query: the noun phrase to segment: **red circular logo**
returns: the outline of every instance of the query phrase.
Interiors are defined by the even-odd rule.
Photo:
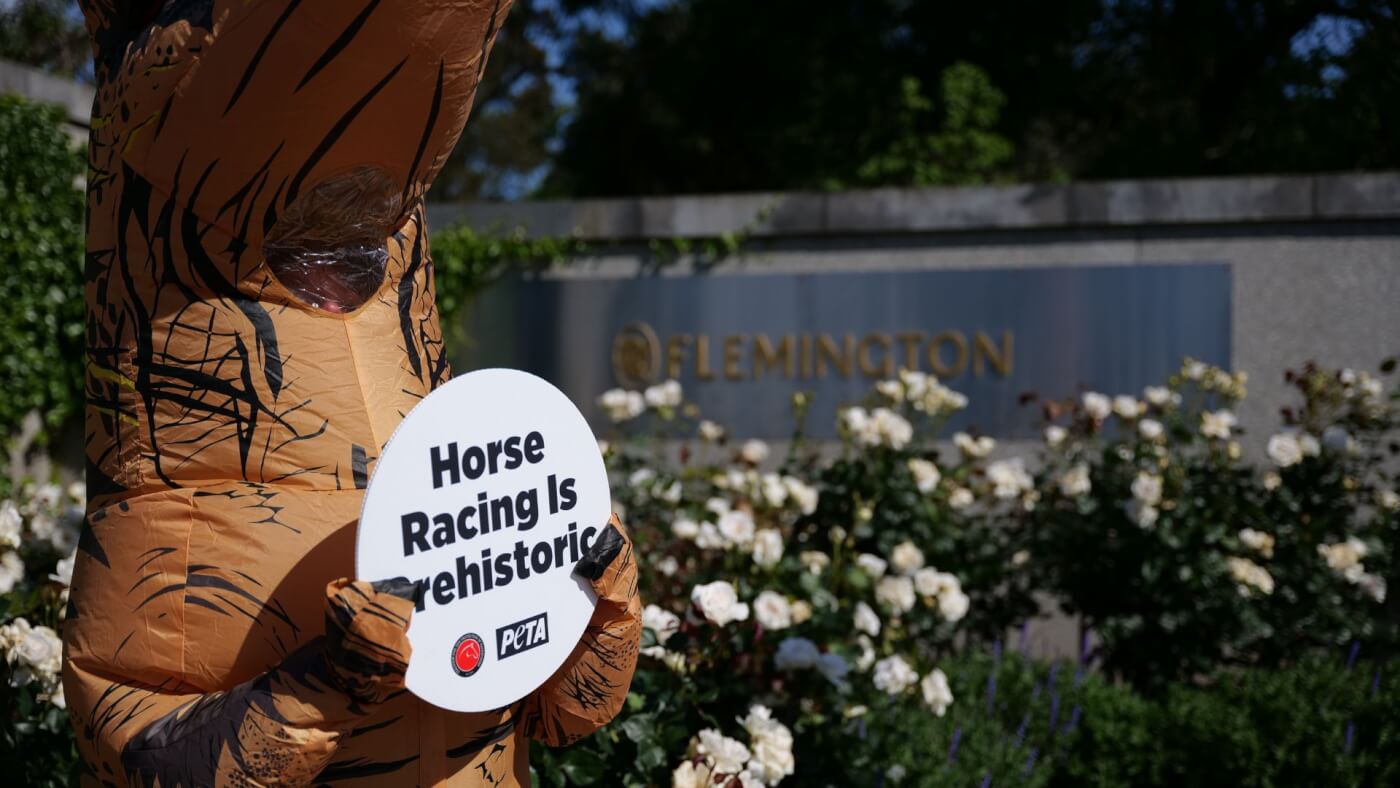
[[[484,645],[482,639],[474,633],[468,633],[459,638],[453,649],[452,656],[452,665],[455,672],[460,676],[466,677],[474,674],[482,664],[484,657]]]

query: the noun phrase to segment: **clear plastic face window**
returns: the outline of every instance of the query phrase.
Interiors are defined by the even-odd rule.
[[[327,178],[299,196],[287,209],[264,241],[265,262],[280,282],[295,298],[312,307],[337,315],[353,311],[373,297],[382,285],[388,261],[387,240],[402,213],[402,186],[379,168],[361,167]]]

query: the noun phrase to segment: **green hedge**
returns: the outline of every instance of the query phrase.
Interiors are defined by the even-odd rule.
[[[0,96],[0,218],[0,275],[6,304],[0,315],[0,432],[10,436],[27,413],[37,410],[49,426],[58,426],[79,410],[82,404],[84,196],[79,184],[84,170],[83,157],[63,130],[64,116],[58,109],[9,96]]]

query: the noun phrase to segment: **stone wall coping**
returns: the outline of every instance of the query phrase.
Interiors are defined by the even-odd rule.
[[[1388,172],[1193,178],[935,188],[896,188],[838,192],[793,192],[507,202],[428,203],[429,223],[436,228],[465,222],[483,232],[521,232],[532,237],[574,236],[586,240],[618,242],[659,238],[702,238],[743,231],[755,238],[1050,229],[1280,223],[1359,220],[1400,219],[1400,171]]]
[[[64,109],[71,124],[85,129],[89,126],[95,90],[92,86],[82,84],[65,77],[56,76],[35,68],[11,61],[0,59],[0,94],[17,94],[34,101],[58,105]]]

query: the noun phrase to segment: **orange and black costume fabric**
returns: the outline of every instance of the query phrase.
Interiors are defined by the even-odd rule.
[[[86,436],[90,499],[64,630],[66,699],[75,725],[87,785],[527,785],[529,740],[566,745],[607,723],[619,711],[635,668],[640,637],[640,608],[632,546],[616,519],[574,571],[590,580],[600,600],[582,642],[553,678],[525,700],[486,714],[457,714],[428,705],[402,689],[412,592],[394,583],[351,582],[355,529],[365,484],[381,448],[408,409],[447,377],[424,225],[423,195],[461,132],[508,0],[82,0],[95,48],[97,85],[88,170]]]

